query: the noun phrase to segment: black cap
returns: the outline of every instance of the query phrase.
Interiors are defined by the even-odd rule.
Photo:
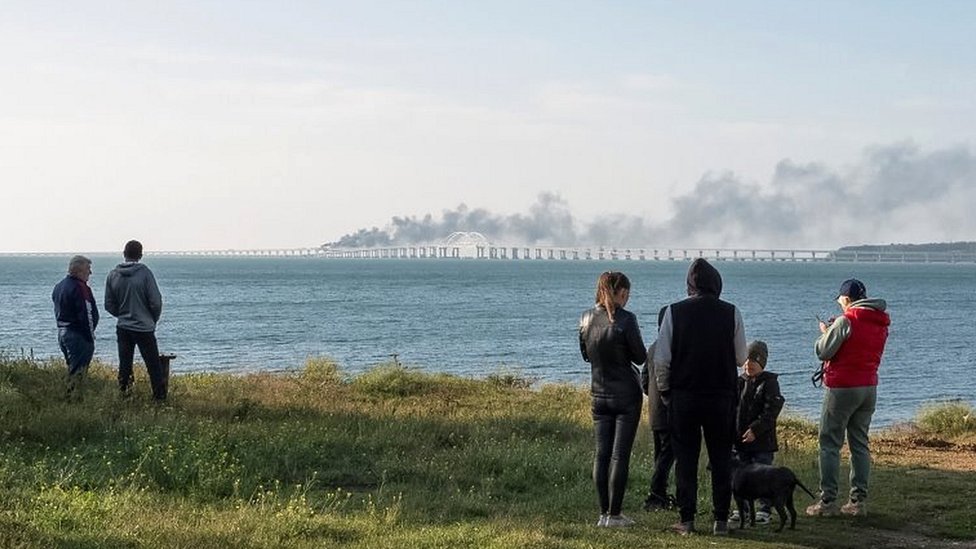
[[[841,286],[837,297],[845,296],[849,297],[852,301],[857,301],[866,297],[866,289],[864,285],[861,281],[852,278],[844,281]]]

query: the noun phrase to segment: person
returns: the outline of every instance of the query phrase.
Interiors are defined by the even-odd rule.
[[[92,271],[92,261],[83,255],[75,255],[69,261],[67,275],[53,288],[52,297],[58,331],[58,342],[67,364],[67,383],[66,394],[69,399],[80,399],[85,375],[94,355],[95,343],[95,332],[99,319],[98,309],[92,292],[88,284]]]
[[[668,306],[660,329],[654,356],[657,383],[663,399],[669,405],[670,432],[676,460],[676,495],[680,521],[672,527],[679,535],[694,533],[698,483],[698,462],[703,434],[711,467],[713,519],[713,534],[727,536],[729,511],[731,500],[731,460],[733,444],[737,368],[747,359],[745,335],[741,314],[736,306],[720,299],[722,280],[718,271],[703,258],[697,258],[690,265],[686,279],[688,298]]]
[[[154,330],[162,312],[162,298],[152,271],[140,261],[143,254],[143,244],[131,239],[124,247],[124,262],[118,265],[108,274],[105,290],[105,310],[118,319],[116,329],[119,358],[118,382],[123,395],[129,394],[133,380],[133,362],[134,348],[138,347],[148,372],[154,400],[161,401],[166,400],[167,392]]]
[[[849,501],[839,508],[839,512],[853,516],[863,516],[867,514],[868,485],[871,462],[868,433],[877,398],[878,371],[886,343],[890,321],[884,299],[868,299],[864,284],[856,279],[848,279],[842,283],[836,300],[843,314],[830,323],[819,322],[821,335],[815,344],[815,352],[824,363],[824,383],[825,389],[819,436],[820,499],[805,510],[809,516],[829,516],[838,514],[838,483],[840,460],[839,454],[846,434],[849,446],[851,468]]]
[[[582,358],[591,364],[591,404],[595,431],[596,451],[593,468],[593,476],[597,491],[601,514],[596,526],[607,527],[622,527],[632,525],[634,521],[620,513],[628,477],[630,456],[641,414],[642,394],[637,366],[646,362],[646,353],[635,314],[624,309],[629,299],[631,285],[624,273],[607,271],[600,275],[597,284],[595,306],[582,314],[578,333]]]
[[[669,509],[673,508],[675,501],[673,496],[667,493],[668,481],[674,462],[674,455],[670,439],[668,412],[668,407],[662,400],[657,385],[653,360],[647,360],[641,374],[641,380],[645,393],[648,397],[648,410],[653,441],[654,455],[654,466],[650,484],[649,494],[644,502],[644,509],[648,511]],[[658,314],[658,326],[659,330],[667,308],[662,306]],[[653,357],[656,341],[648,348],[647,357]]]
[[[736,439],[734,443],[734,454],[741,464],[758,463],[768,465],[773,465],[774,454],[778,449],[776,430],[777,418],[783,407],[785,401],[780,391],[777,374],[767,371],[768,345],[759,339],[750,343],[747,348],[747,358],[742,367],[743,373],[738,379],[738,402],[736,418]],[[759,499],[759,509],[755,514],[756,524],[768,524],[770,520],[771,502],[767,499]],[[734,522],[739,520],[739,510],[735,510],[729,518]]]

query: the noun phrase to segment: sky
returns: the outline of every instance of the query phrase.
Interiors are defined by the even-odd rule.
[[[831,248],[848,244],[976,240],[976,32],[976,3],[965,1],[633,1],[281,1],[59,2],[7,0],[0,28],[0,187],[0,251],[119,251],[126,240],[137,237],[151,250],[299,248],[381,234],[389,241],[441,237],[446,230],[480,230],[499,243]]]

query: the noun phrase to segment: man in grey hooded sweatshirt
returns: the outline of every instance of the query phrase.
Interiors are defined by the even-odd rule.
[[[153,274],[149,268],[140,262],[143,250],[142,244],[134,239],[126,243],[124,250],[124,262],[116,266],[107,277],[105,291],[105,310],[118,319],[116,328],[119,357],[118,381],[123,394],[127,394],[133,382],[133,362],[134,350],[137,345],[146,366],[152,389],[153,398],[158,401],[165,400],[167,395],[155,332],[162,308],[162,298]]]

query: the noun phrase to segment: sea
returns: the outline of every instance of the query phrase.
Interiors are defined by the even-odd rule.
[[[284,372],[300,370],[308,357],[328,357],[338,362],[342,371],[354,375],[379,364],[397,361],[410,368],[479,378],[498,373],[524,376],[537,384],[558,383],[587,386],[591,367],[579,355],[577,329],[580,313],[593,304],[597,275],[606,270],[622,270],[633,282],[628,309],[637,314],[646,344],[654,339],[658,308],[685,297],[687,262],[623,260],[334,259],[302,257],[147,257],[143,261],[154,271],[165,302],[157,333],[161,351],[178,354],[172,372]],[[880,373],[879,398],[874,424],[883,426],[911,420],[924,405],[957,400],[973,403],[976,396],[976,264],[726,262],[714,262],[725,282],[722,298],[740,307],[749,339],[763,339],[771,349],[767,369],[779,375],[787,413],[813,419],[818,417],[823,394],[809,379],[819,364],[812,349],[819,332],[816,316],[827,317],[840,313],[834,299],[841,281],[854,276],[865,282],[869,296],[886,299],[892,322]],[[0,257],[0,351],[9,355],[59,356],[50,291],[64,275],[69,256]],[[117,362],[113,319],[103,311],[96,339],[96,358],[109,363]],[[90,283],[101,307],[106,273],[120,260],[114,256],[92,255],[94,273]]]

